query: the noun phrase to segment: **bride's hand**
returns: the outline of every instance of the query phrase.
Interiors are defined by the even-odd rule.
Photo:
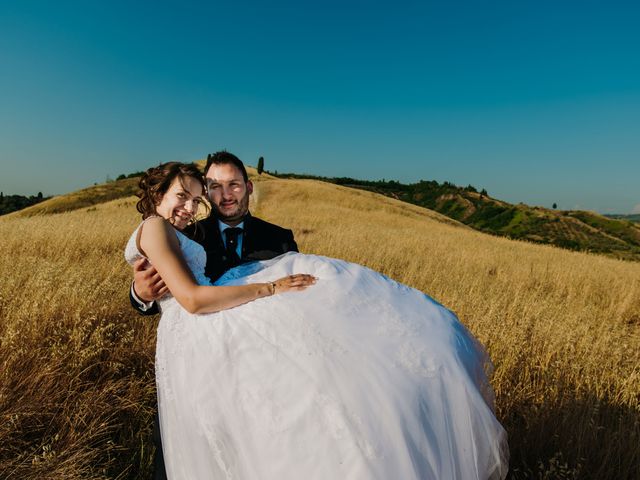
[[[301,291],[316,283],[317,278],[309,274],[293,274],[270,283],[272,295],[282,293],[289,291]]]

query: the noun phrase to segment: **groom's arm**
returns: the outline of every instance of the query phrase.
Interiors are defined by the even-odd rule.
[[[130,301],[133,308],[143,315],[152,315],[158,313],[159,310],[155,301],[169,292],[164,282],[154,267],[150,265],[146,259],[140,259],[134,263],[133,267],[134,279],[130,289]]]
[[[139,314],[144,315],[153,315],[159,313],[156,301],[146,302],[142,301],[137,295],[135,291],[135,283],[132,283],[129,293],[130,302],[132,306]]]

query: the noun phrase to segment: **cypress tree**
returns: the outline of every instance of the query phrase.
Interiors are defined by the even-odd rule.
[[[264,159],[261,155],[258,160],[257,170],[258,174],[262,174],[262,173],[264,170]]]

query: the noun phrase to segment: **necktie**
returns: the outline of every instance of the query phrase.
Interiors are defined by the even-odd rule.
[[[240,258],[237,253],[238,237],[242,232],[242,228],[232,227],[224,230],[226,238],[226,254],[227,258],[231,265],[235,266],[240,263]]]

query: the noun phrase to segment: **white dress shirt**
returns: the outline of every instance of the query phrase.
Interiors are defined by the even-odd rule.
[[[218,219],[218,224],[225,247],[226,248],[227,239],[226,238],[225,230],[229,228],[234,228]],[[238,258],[242,258],[242,254],[243,234],[238,235],[238,240],[236,248],[236,252],[238,256]],[[244,231],[244,221],[239,224],[234,227],[236,228],[240,228]]]

